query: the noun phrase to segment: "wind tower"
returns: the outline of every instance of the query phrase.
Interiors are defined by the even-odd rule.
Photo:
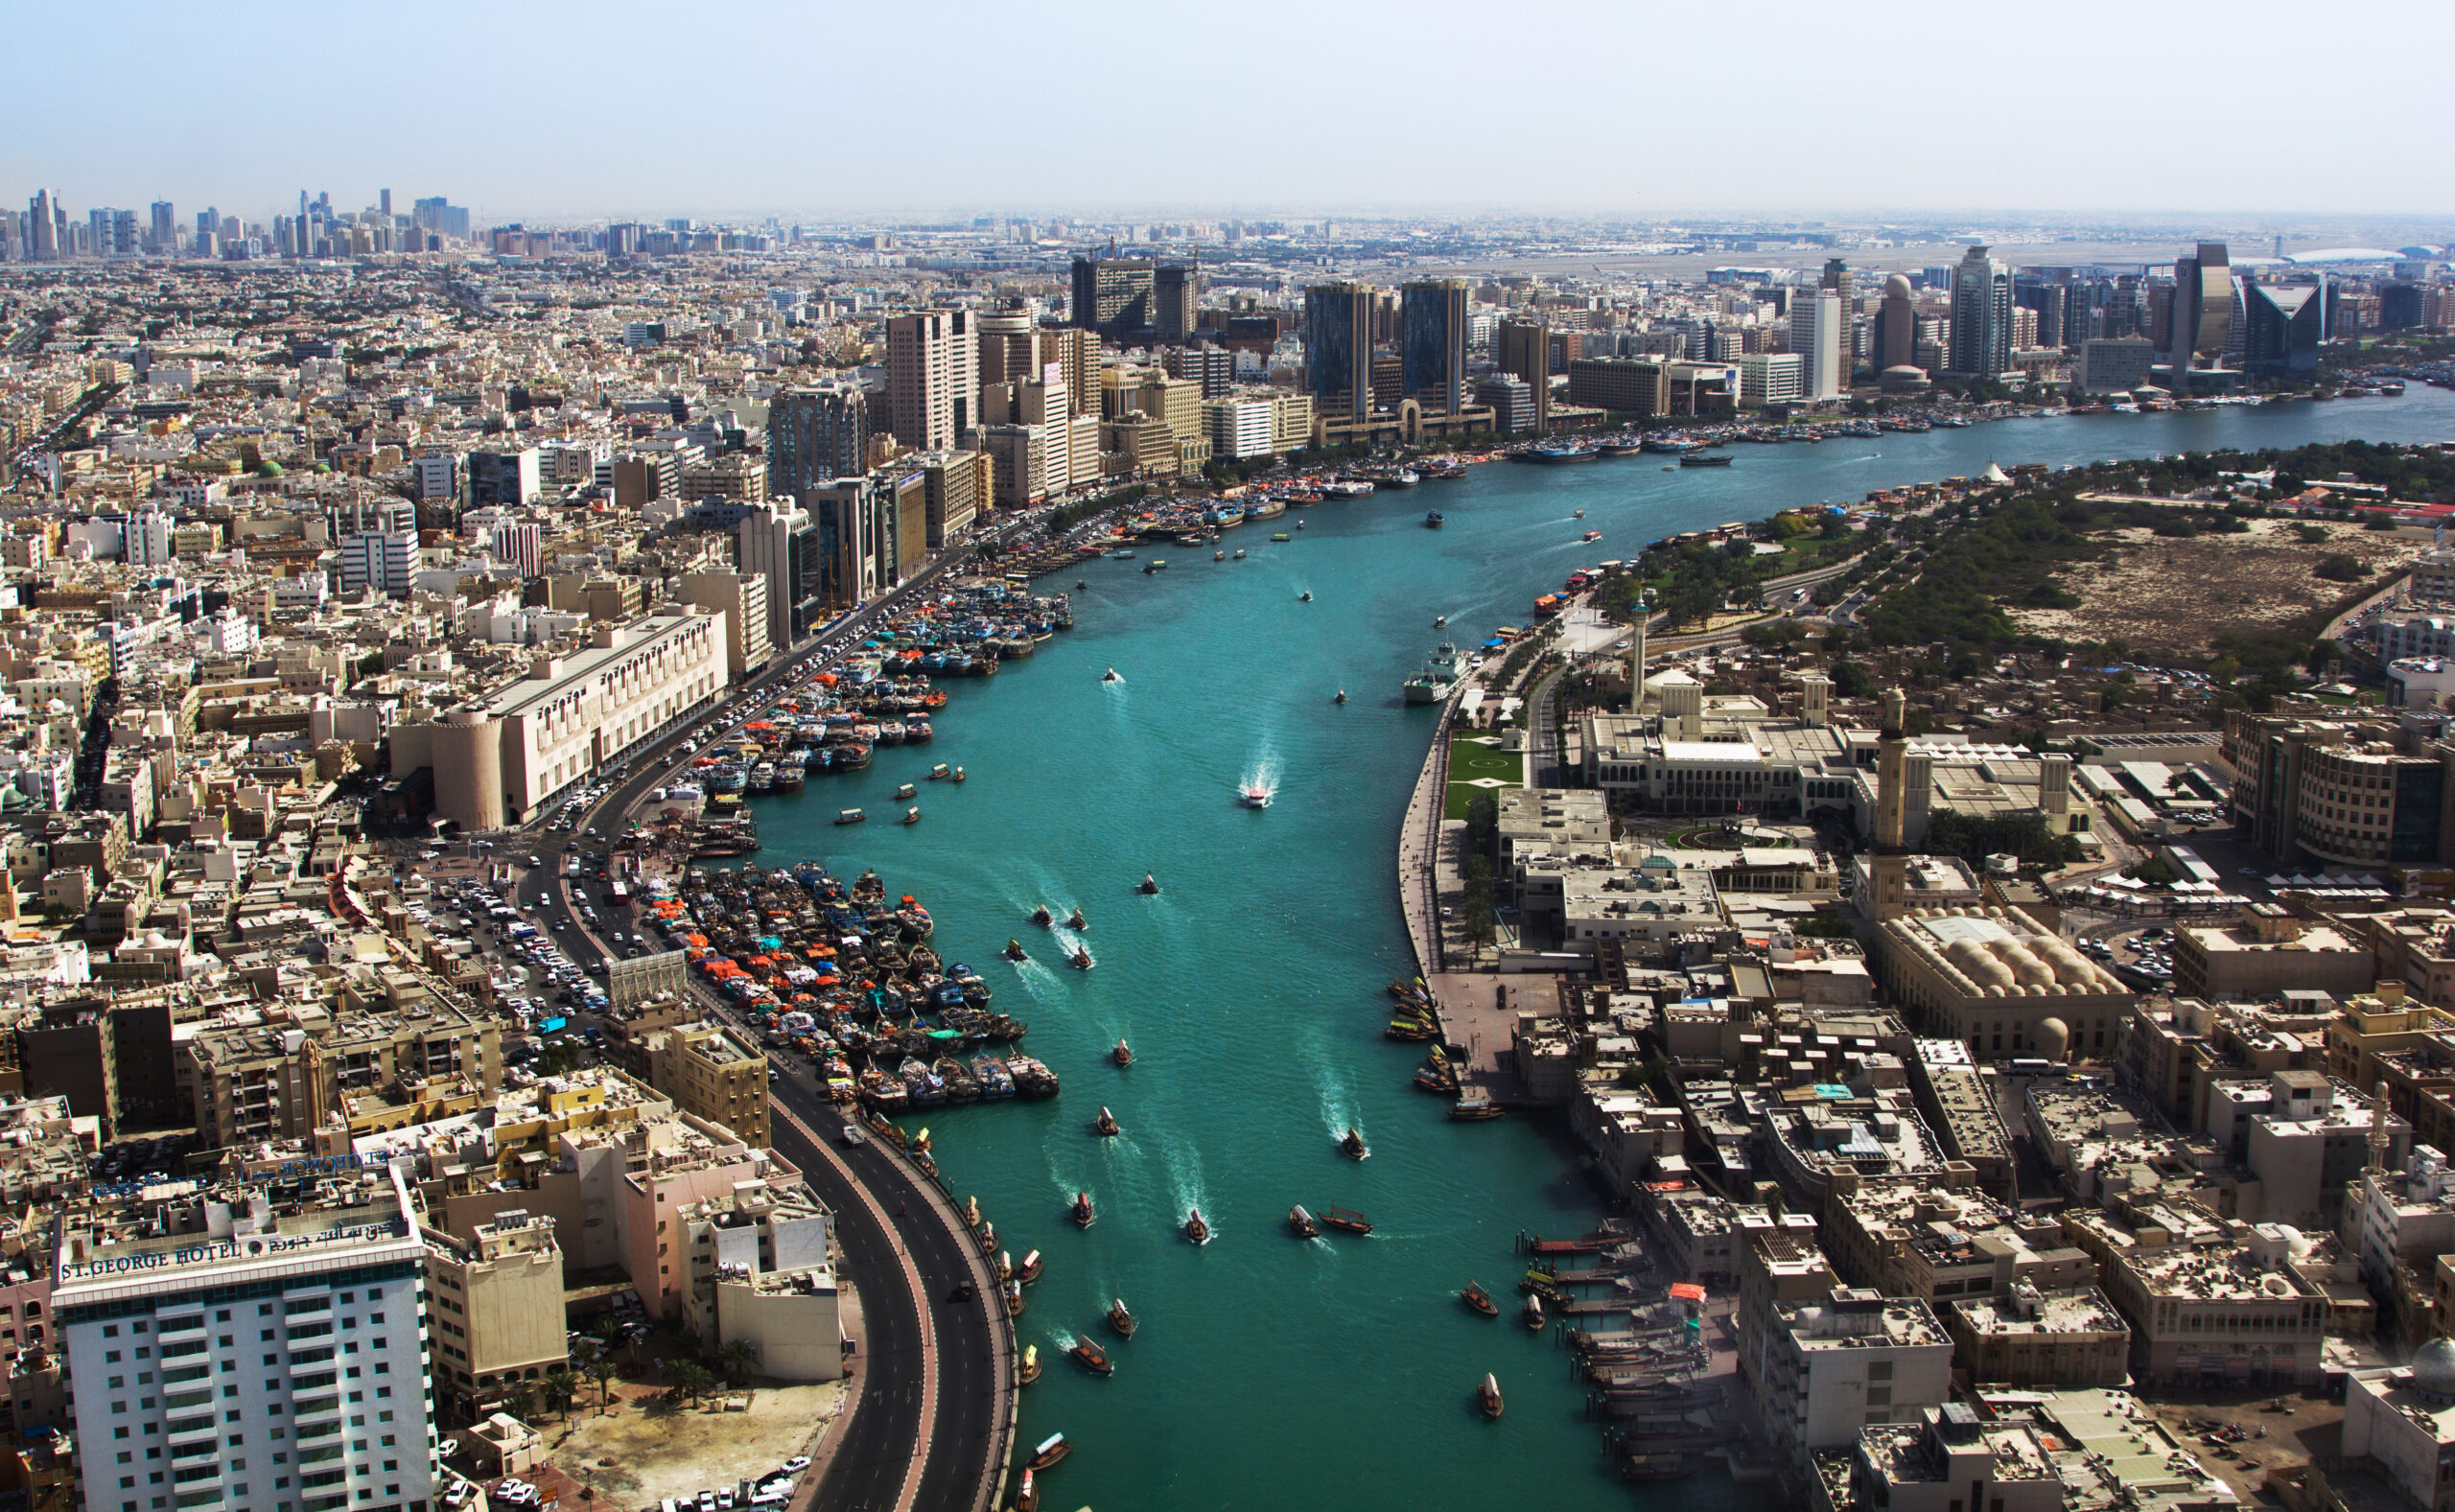
[[[1906,912],[1909,848],[1906,840],[1908,801],[1908,742],[1906,733],[1906,695],[1897,686],[1882,694],[1882,724],[1879,753],[1877,834],[1872,862],[1874,919],[1880,923],[1899,917]]]

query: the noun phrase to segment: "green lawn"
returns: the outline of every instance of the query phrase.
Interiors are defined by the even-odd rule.
[[[1504,751],[1485,741],[1498,736],[1457,735],[1452,738],[1444,817],[1464,820],[1468,803],[1477,794],[1496,790],[1487,784],[1494,780],[1510,787],[1523,784],[1525,761],[1521,753]]]

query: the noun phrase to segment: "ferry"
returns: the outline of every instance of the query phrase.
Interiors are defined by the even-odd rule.
[[[1107,1321],[1120,1336],[1129,1338],[1133,1337],[1139,1325],[1121,1299],[1114,1299],[1106,1315]]]
[[[1019,1385],[1029,1385],[1038,1380],[1041,1372],[1041,1366],[1036,1345],[1026,1345],[1017,1371],[1017,1382]]]
[[[1204,1245],[1210,1242],[1212,1236],[1209,1226],[1200,1214],[1198,1208],[1189,1208],[1187,1217],[1181,1230],[1186,1240],[1198,1246]]]
[[[1064,1459],[1070,1453],[1071,1446],[1065,1442],[1064,1435],[1061,1432],[1053,1434],[1035,1449],[1026,1466],[1027,1471],[1036,1473],[1049,1468]]]
[[[1368,1158],[1369,1151],[1359,1131],[1351,1126],[1338,1144],[1342,1153],[1358,1160]]]
[[[1120,1068],[1128,1067],[1133,1063],[1134,1054],[1125,1038],[1120,1038],[1111,1053],[1114,1064]]]
[[[1546,1320],[1540,1293],[1529,1291],[1521,1311],[1521,1321],[1529,1332],[1541,1332],[1545,1326]]]
[[[1372,1225],[1363,1213],[1333,1206],[1325,1207],[1320,1219],[1321,1223],[1345,1232],[1368,1236],[1372,1230]]]
[[[840,811],[834,822],[838,826],[861,823],[865,821],[866,815],[861,808],[847,808]]]
[[[1068,1355],[1092,1374],[1104,1377],[1113,1374],[1114,1365],[1098,1345],[1086,1338],[1077,1340],[1067,1351]]]
[[[1256,783],[1242,790],[1237,799],[1241,806],[1252,809],[1266,809],[1272,803],[1272,796],[1268,789]]]
[[[1480,1409],[1487,1419],[1497,1419],[1504,1414],[1505,1405],[1494,1375],[1487,1372],[1479,1388],[1478,1396]]]
[[[911,799],[917,796],[917,784],[907,782],[900,785],[895,791],[894,800],[900,802]]]
[[[1069,1209],[1069,1219],[1080,1228],[1086,1229],[1095,1221],[1095,1214],[1091,1200],[1085,1192],[1079,1192]]]
[[[1463,1091],[1451,1108],[1448,1116],[1453,1121],[1485,1121],[1503,1117],[1505,1109],[1490,1100],[1488,1093],[1479,1088]]]
[[[1409,705],[1438,704],[1448,695],[1464,672],[1464,658],[1453,642],[1443,641],[1427,661],[1422,671],[1403,685],[1405,700]]]
[[[1320,1232],[1318,1224],[1311,1214],[1299,1204],[1291,1208],[1288,1218],[1289,1228],[1297,1237],[1306,1240],[1318,1238]]]
[[[1114,1137],[1120,1133],[1120,1128],[1110,1109],[1103,1105],[1094,1123],[1094,1133],[1103,1137]]]
[[[1043,1273],[1044,1264],[1039,1251],[1035,1249],[1027,1253],[1017,1270],[1016,1279],[1026,1285],[1035,1284]]]
[[[1018,1485],[1015,1506],[1017,1512],[1040,1512],[1040,1502],[1034,1472],[1026,1468],[1021,1477]]]
[[[1584,542],[1591,543],[1602,539],[1602,533],[1598,530],[1590,530],[1582,534],[1580,539]]]
[[[1497,1315],[1497,1307],[1487,1291],[1471,1279],[1460,1295],[1461,1299],[1468,1308],[1483,1316],[1493,1317]]]

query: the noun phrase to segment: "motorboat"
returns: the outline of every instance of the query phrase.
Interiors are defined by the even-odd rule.
[[[933,781],[947,779],[951,774],[947,764],[941,763],[932,767],[926,775],[926,779]]]
[[[1079,1192],[1069,1209],[1069,1219],[1080,1228],[1088,1228],[1095,1221],[1095,1214],[1092,1202],[1086,1192]]]
[[[1541,1332],[1547,1322],[1540,1293],[1529,1292],[1521,1309],[1521,1323],[1531,1332]]]
[[[1301,593],[1299,596],[1299,601],[1304,602],[1312,602],[1313,596],[1309,590]]]
[[[1427,513],[1423,523],[1427,528],[1436,529],[1443,528],[1444,517],[1441,512],[1435,510]]]
[[[838,826],[863,823],[867,817],[861,808],[847,808],[840,811],[834,822]]]
[[[1437,616],[1433,625],[1435,629],[1445,628],[1448,623],[1448,616],[1444,614]]]
[[[1094,1123],[1094,1132],[1103,1137],[1113,1137],[1120,1133],[1120,1128],[1111,1110],[1103,1105]]]
[[[1342,705],[1348,701],[1348,695],[1343,687],[1334,694],[1333,704]]]
[[[1368,1236],[1372,1230],[1372,1225],[1363,1213],[1334,1206],[1324,1208],[1320,1218],[1321,1223],[1346,1232]]]
[[[1581,508],[1573,511],[1573,518],[1578,519],[1582,519],[1586,517],[1586,511]]]
[[[1318,1238],[1320,1231],[1318,1224],[1312,1216],[1301,1204],[1292,1207],[1288,1219],[1289,1227],[1296,1237],[1306,1240]]]
[[[1008,961],[1018,963],[1025,962],[1030,958],[1016,939],[1010,939],[1005,947],[1003,954]]]
[[[1247,556],[1247,551],[1243,548],[1238,548],[1232,554],[1232,560],[1244,560]]]
[[[951,775],[951,781],[958,785],[966,781],[966,775],[964,770],[961,766],[957,766]]]
[[[1227,560],[1227,554],[1225,550],[1214,551],[1214,562],[1221,562]]]
[[[1071,1447],[1062,1432],[1053,1434],[1035,1449],[1025,1467],[1028,1472],[1043,1471],[1064,1460],[1070,1453]]]
[[[1040,1500],[1034,1472],[1026,1468],[1019,1480],[1015,1506],[1017,1512],[1039,1512]]]
[[[1498,1307],[1487,1291],[1476,1282],[1470,1281],[1460,1294],[1466,1307],[1484,1316],[1492,1317],[1497,1316]]]
[[[1015,1277],[1010,1251],[1000,1250],[996,1256],[997,1279],[1001,1285]]]
[[[1212,1237],[1209,1226],[1196,1208],[1189,1208],[1187,1218],[1182,1225],[1182,1233],[1188,1241],[1198,1246],[1207,1244]]]
[[[1017,1382],[1019,1385],[1029,1385],[1039,1380],[1041,1370],[1037,1345],[1026,1345],[1017,1369]]]
[[[1068,1348],[1067,1354],[1083,1367],[1095,1375],[1105,1377],[1113,1374],[1113,1364],[1099,1346],[1087,1338],[1081,1338]]]
[[[1272,795],[1268,789],[1257,783],[1244,788],[1239,794],[1238,802],[1241,806],[1252,809],[1266,809],[1272,803]]]
[[[1121,1299],[1114,1299],[1106,1315],[1107,1321],[1122,1337],[1131,1338],[1139,1325]]]
[[[1130,1066],[1134,1059],[1134,1054],[1125,1038],[1120,1038],[1111,1053],[1113,1062],[1120,1068]]]
[[[1087,949],[1078,946],[1067,960],[1068,966],[1078,970],[1089,971],[1095,964]]]
[[[909,1139],[908,1148],[915,1152],[925,1153],[931,1150],[932,1142],[930,1129],[925,1126]]]
[[[1020,1282],[1010,1280],[1003,1287],[1003,1296],[1005,1308],[1010,1317],[1018,1315],[1025,1310],[1025,1303]]]
[[[1087,930],[1087,922],[1079,907],[1075,907],[1066,921],[1067,927],[1079,931]]]
[[[1368,1157],[1369,1151],[1359,1130],[1350,1126],[1339,1145],[1341,1151],[1351,1158],[1361,1160]]]
[[[1026,1285],[1035,1284],[1043,1272],[1044,1266],[1040,1252],[1036,1249],[1027,1253],[1017,1271],[1016,1279]]]
[[[1113,667],[1110,666],[1106,669],[1101,680],[1105,683],[1122,682],[1123,680]]]
[[[1487,1372],[1478,1390],[1479,1410],[1488,1419],[1497,1419],[1504,1414],[1505,1405],[1494,1375]]]
[[[911,799],[917,796],[917,784],[906,782],[899,786],[894,794],[895,801],[903,801]]]
[[[1157,883],[1154,874],[1147,872],[1137,890],[1141,894],[1145,896],[1156,896],[1160,890]]]
[[[1045,905],[1040,905],[1035,909],[1030,918],[1030,923],[1044,928],[1051,927],[1053,920],[1051,913]]]
[[[1580,538],[1583,542],[1590,543],[1602,540],[1602,533],[1598,530],[1588,530]]]
[[[908,809],[898,823],[908,826],[919,823],[921,816],[921,810],[915,806]]]
[[[981,1211],[975,1196],[968,1196],[964,1207],[964,1216],[967,1225],[976,1230],[980,1227],[982,1221]]]

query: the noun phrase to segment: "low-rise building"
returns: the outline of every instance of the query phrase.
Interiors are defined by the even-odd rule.
[[[2020,1281],[1999,1297],[1963,1298],[1942,1309],[1955,1346],[1957,1363],[1973,1381],[2022,1387],[2126,1385],[2132,1333],[2104,1292],[2093,1285],[2045,1289]]]
[[[1849,1447],[1869,1424],[1922,1422],[1924,1412],[1950,1398],[1952,1344],[1929,1304],[1917,1298],[1888,1298],[1868,1291],[1837,1289],[1827,1297],[1776,1307],[1755,1396],[1771,1446],[1783,1466],[1803,1475],[1815,1451]]]

